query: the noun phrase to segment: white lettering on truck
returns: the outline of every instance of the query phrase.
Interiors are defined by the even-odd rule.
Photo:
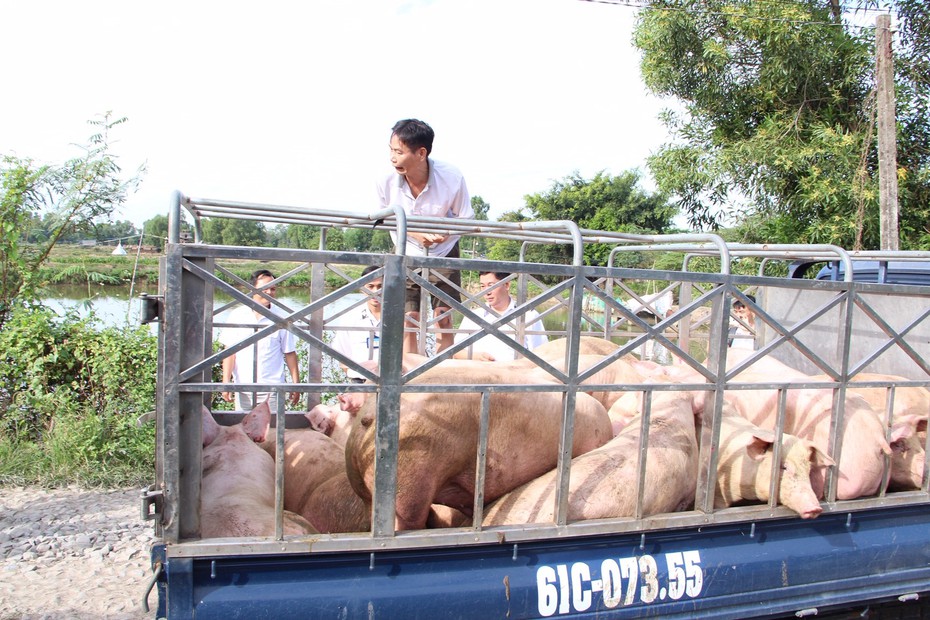
[[[667,583],[660,583],[659,567],[655,557],[646,555],[614,559],[609,557],[601,562],[598,573],[593,576],[591,567],[584,562],[551,566],[543,565],[537,569],[538,613],[543,617],[588,611],[594,603],[595,593],[601,593],[604,607],[610,609],[621,605],[626,606],[638,603],[650,604],[658,600],[679,600],[684,597],[694,598],[700,595],[703,587],[703,575],[699,550],[663,554],[667,571]]]

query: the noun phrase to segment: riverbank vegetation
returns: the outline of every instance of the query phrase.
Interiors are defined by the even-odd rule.
[[[47,487],[76,482],[88,486],[140,485],[151,481],[154,464],[155,424],[140,422],[140,416],[155,408],[156,337],[145,327],[104,328],[71,314],[61,317],[43,307],[19,307],[13,311],[0,333],[0,484],[40,484]]]

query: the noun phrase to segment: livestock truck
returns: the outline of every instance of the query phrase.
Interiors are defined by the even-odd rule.
[[[896,398],[908,388],[930,388],[930,287],[853,281],[857,260],[915,262],[930,260],[927,252],[849,252],[831,245],[751,245],[727,243],[714,234],[637,235],[581,229],[573,221],[493,222],[408,216],[399,207],[367,214],[195,198],[175,193],[170,210],[169,239],[161,262],[158,295],[144,296],[145,321],[158,323],[156,483],[142,492],[142,518],[154,521],[158,542],[152,547],[152,579],[145,603],[156,590],[158,618],[637,618],[924,617],[930,586],[930,501],[926,463],[915,488],[889,489],[890,459],[885,458],[883,483],[874,495],[838,500],[835,466],[828,472],[819,517],[805,520],[779,502],[777,459],[769,501],[714,507],[724,391],[769,388],[779,395],[779,425],[784,421],[785,395],[795,388],[827,388],[834,392],[829,451],[835,462],[840,460],[843,394],[863,372],[894,376],[853,385],[884,390],[888,406],[875,413],[890,428]],[[433,392],[482,394],[474,473],[475,504],[465,526],[395,531],[400,396],[423,388],[413,379],[468,347],[468,342],[434,353],[439,318],[427,306],[429,296],[439,296],[456,316],[469,316],[555,379],[543,385],[454,383],[428,386]],[[701,437],[693,504],[683,511],[645,515],[642,469],[649,457],[643,441],[637,459],[636,509],[624,517],[573,521],[567,517],[575,404],[583,391],[638,392],[647,420],[652,396],[669,389],[703,391],[706,409],[695,431]],[[305,409],[351,391],[375,397],[376,459],[368,531],[290,536],[282,534],[284,429],[306,426]],[[218,402],[217,394],[235,390],[301,392],[300,411],[275,411],[275,536],[202,538],[201,534],[201,406]],[[483,526],[489,402],[497,393],[545,391],[560,393],[563,409],[558,441],[553,519],[546,523]],[[221,385],[215,370],[231,352],[214,344],[230,306],[255,304],[241,270],[258,263],[274,271],[279,288],[300,280],[300,300],[281,295],[274,324],[293,332],[301,344],[301,383]],[[376,277],[384,278],[379,371],[373,371],[333,350],[330,341],[341,309],[365,302],[359,288]],[[212,217],[299,226],[319,249],[239,247],[202,243],[201,223]],[[328,237],[363,238],[386,232],[403,238],[411,231],[461,235],[462,258],[405,255],[402,242],[391,252],[328,250]],[[701,379],[672,386],[666,383],[590,384],[595,372],[623,355],[683,365]],[[499,330],[508,321],[521,334],[529,308],[539,311],[550,339],[565,339],[565,361],[556,369]],[[516,308],[495,322],[480,319],[473,308],[482,298],[475,285],[479,271],[509,272]],[[823,380],[796,383],[775,374],[764,384],[742,384],[735,374],[766,355]],[[731,366],[734,299],[754,310],[749,358]],[[579,346],[587,335],[610,340],[619,346],[596,367],[578,370]],[[845,277],[838,280],[788,278],[788,266],[799,262],[841,265]],[[443,294],[426,276],[431,269],[461,270],[462,301]],[[405,326],[402,308],[406,280],[412,280],[424,290],[419,324]],[[403,368],[403,330],[416,330],[428,363],[412,370]],[[501,262],[481,256],[488,242],[507,244],[515,260]],[[213,411],[223,425],[238,422],[243,412]],[[346,381],[341,365],[357,369],[366,383]],[[924,410],[920,449],[927,449]],[[600,266],[586,265],[585,255],[597,256]],[[355,275],[371,264],[378,270],[366,276]]]

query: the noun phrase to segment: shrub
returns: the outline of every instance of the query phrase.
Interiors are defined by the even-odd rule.
[[[144,327],[97,329],[93,319],[79,319],[72,315],[60,317],[50,310],[40,307],[16,309],[0,332],[0,347],[4,361],[0,369],[0,452],[0,481],[57,483],[74,482],[109,484],[140,482],[150,477],[153,470],[154,430],[152,425],[138,426],[136,420],[142,414],[155,408],[156,338]],[[30,459],[17,458],[19,453],[29,453]]]

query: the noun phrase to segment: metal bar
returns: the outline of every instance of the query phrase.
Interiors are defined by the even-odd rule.
[[[275,499],[274,521],[275,540],[284,540],[283,518],[285,487],[285,434],[286,392],[280,388],[275,390],[276,396],[276,409],[274,413],[275,429]]]
[[[388,537],[394,535],[395,513],[395,498],[397,483],[400,405],[401,394],[404,317],[402,313],[385,313],[382,317],[382,331],[380,353],[380,390],[376,410],[376,439],[374,491],[372,501],[372,536],[377,537]],[[402,307],[405,294],[406,270],[402,256],[385,256],[383,307]]]
[[[580,334],[574,326],[579,325],[583,301],[584,281],[582,266],[576,266],[576,273],[572,286],[568,340],[569,344],[566,353],[567,390],[563,397],[563,413],[556,478],[557,482],[555,500],[556,504],[555,517],[556,524],[563,525],[567,524],[570,481],[570,465],[573,455],[574,421],[574,413],[578,387],[578,371]]]
[[[481,394],[479,418],[479,430],[476,459],[475,489],[473,507],[473,528],[480,531],[483,518],[484,500],[485,494],[486,468],[490,419],[490,392],[484,390]]]
[[[637,463],[637,495],[633,518],[638,519],[642,519],[644,511],[644,501],[647,469],[648,465],[648,450],[652,412],[652,392],[647,390],[643,392],[643,397],[642,414],[640,418],[640,425],[639,448]]]

